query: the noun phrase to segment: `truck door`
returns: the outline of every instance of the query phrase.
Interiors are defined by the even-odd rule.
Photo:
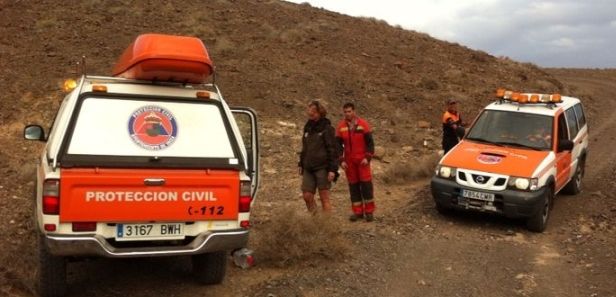
[[[569,141],[569,133],[564,113],[558,114],[557,123],[557,135],[555,148],[556,156],[556,183],[555,188],[558,192],[569,181],[571,169],[570,170],[571,162],[571,151],[565,150],[562,151],[558,149],[559,145],[562,141]]]
[[[238,107],[232,107],[231,110],[241,133],[243,142],[246,149],[248,165],[248,173],[251,178],[252,183],[251,188],[251,192],[253,199],[255,199],[257,190],[259,183],[259,144],[258,140],[257,117],[256,113],[252,108]]]

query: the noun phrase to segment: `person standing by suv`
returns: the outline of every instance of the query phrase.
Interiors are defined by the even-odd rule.
[[[462,129],[464,129],[463,127],[462,120],[457,108],[457,101],[454,99],[448,99],[446,103],[446,110],[442,117],[443,131],[442,147],[445,154],[455,146],[459,143],[459,138],[464,134]]]
[[[302,141],[302,149],[300,154],[299,169],[299,173],[302,177],[302,186],[303,198],[306,204],[307,210],[313,213],[316,212],[317,206],[314,198],[317,188],[318,190],[323,212],[331,212],[330,193],[331,183],[336,176],[338,168],[338,153],[336,142],[334,129],[331,124],[330,120],[326,118],[327,113],[325,107],[317,100],[309,102],[307,114],[309,118],[304,127]]]
[[[372,221],[375,208],[373,193],[373,187],[370,164],[371,159],[374,153],[374,144],[371,127],[366,120],[357,116],[355,111],[355,107],[353,103],[347,103],[343,105],[344,119],[339,122],[336,132],[336,137],[343,153],[341,157],[341,166],[345,171],[349,186],[353,214],[351,215],[350,220],[355,221],[365,217],[367,221]]]

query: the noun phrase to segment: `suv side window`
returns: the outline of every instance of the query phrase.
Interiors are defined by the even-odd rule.
[[[586,121],[583,109],[581,103],[580,105],[579,103],[574,106],[575,113],[578,120],[579,127],[580,129],[584,127],[586,123]]]
[[[566,122],[565,120],[565,116],[564,114],[560,114],[558,118],[558,139],[557,137],[558,141],[559,141],[563,139],[568,139]]]
[[[566,118],[569,131],[569,139],[572,140],[576,137],[579,130],[578,124],[574,109],[573,107],[572,107],[565,111],[565,116]]]

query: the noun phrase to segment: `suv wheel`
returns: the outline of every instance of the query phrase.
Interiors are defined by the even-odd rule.
[[[442,215],[448,215],[452,214],[453,210],[454,209],[445,206],[437,202],[436,205],[436,210]]]
[[[220,284],[223,280],[225,276],[227,263],[227,251],[222,251],[220,252],[215,252],[196,255],[192,256],[193,273],[196,280],[200,283],[205,285]]]
[[[580,160],[577,167],[576,166],[576,171],[574,175],[567,185],[565,187],[563,190],[566,194],[575,195],[581,192],[582,190],[582,181],[584,174],[585,167],[585,163],[584,160]]]
[[[45,243],[42,234],[39,240],[39,262],[38,283],[39,295],[42,297],[56,297],[65,296],[67,289],[67,262],[65,258],[60,256],[56,256],[49,253],[48,249]]]
[[[546,191],[544,195],[543,205],[542,210],[537,213],[529,218],[528,218],[527,222],[527,227],[530,231],[537,232],[543,232],[546,228],[549,217],[552,202],[553,198],[553,190],[549,184]]]

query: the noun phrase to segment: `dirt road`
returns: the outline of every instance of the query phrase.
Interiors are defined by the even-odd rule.
[[[305,221],[313,220],[302,215],[300,198],[285,194],[273,186],[265,186],[256,212],[252,246],[257,252],[258,265],[245,271],[231,265],[223,285],[202,288],[190,281],[190,263],[187,258],[118,260],[97,260],[75,263],[70,266],[71,296],[399,296],[616,296],[614,277],[616,273],[616,199],[611,190],[614,185],[612,178],[616,170],[616,155],[611,152],[616,143],[611,127],[616,118],[610,110],[616,106],[616,80],[611,72],[591,77],[575,71],[554,71],[556,75],[572,86],[572,90],[589,95],[585,102],[590,113],[591,145],[584,192],[576,196],[558,196],[549,226],[545,233],[537,234],[526,231],[523,223],[494,216],[475,214],[458,214],[446,217],[434,211],[426,179],[409,184],[379,185],[379,216],[375,223],[351,223],[346,220],[346,191],[342,183],[336,187],[337,207],[334,217],[311,225]],[[315,247],[271,244],[284,235],[287,241],[311,235]],[[292,167],[280,173],[271,171],[265,176],[264,184],[271,183],[281,174],[290,174]],[[294,208],[298,213],[277,213],[275,209]],[[294,229],[291,233],[280,231]]]

